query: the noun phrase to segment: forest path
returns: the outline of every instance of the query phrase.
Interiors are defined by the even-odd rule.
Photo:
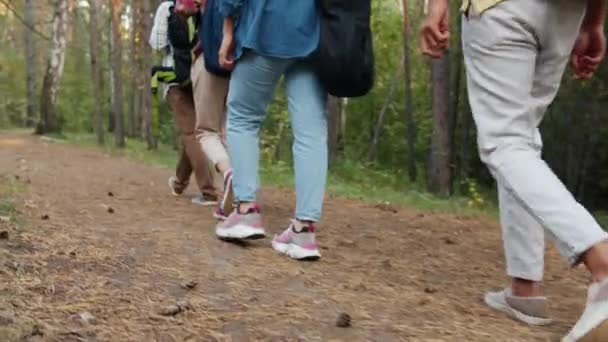
[[[15,223],[0,219],[0,231],[7,230],[10,237],[0,241],[0,340],[110,341],[500,341],[557,341],[577,319],[585,299],[585,270],[569,270],[552,247],[548,253],[546,286],[555,323],[547,327],[530,328],[490,311],[482,302],[483,290],[504,284],[502,249],[498,224],[491,219],[423,212],[406,208],[384,208],[349,200],[327,198],[319,239],[324,259],[315,263],[299,263],[277,255],[266,240],[242,246],[221,242],[214,237],[214,222],[210,209],[191,205],[188,196],[176,198],[169,194],[166,180],[172,171],[142,164],[94,150],[59,143],[20,133],[0,133],[0,192],[19,188],[12,196],[22,219]],[[293,192],[265,186],[261,191],[264,220],[270,236],[282,230],[292,212]],[[184,299],[190,308],[173,316],[161,316],[158,311]],[[336,328],[336,319],[342,311],[352,316],[351,328]],[[191,290],[181,285],[185,280],[199,283]],[[77,315],[87,312],[96,318],[90,321]]]

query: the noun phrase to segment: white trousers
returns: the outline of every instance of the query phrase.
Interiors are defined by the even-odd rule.
[[[562,254],[574,265],[579,262],[581,254],[608,236],[586,209],[581,206],[541,158],[542,140],[538,129],[547,108],[556,95],[573,46],[578,34],[586,6],[585,0],[507,0],[479,15],[470,11],[463,19],[462,35],[470,103],[477,128],[481,159],[486,163],[497,182],[499,197],[500,215],[508,276],[537,281],[543,280],[543,268],[545,231],[553,238]]]

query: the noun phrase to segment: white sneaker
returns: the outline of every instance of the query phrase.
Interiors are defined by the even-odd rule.
[[[178,177],[172,176],[168,178],[168,185],[170,189],[173,196],[180,196],[188,186],[188,183],[184,184],[181,184],[177,178]]]
[[[561,342],[603,342],[608,341],[608,278],[600,282],[591,284],[588,290],[588,294],[587,303],[584,312],[568,335],[563,338]]]

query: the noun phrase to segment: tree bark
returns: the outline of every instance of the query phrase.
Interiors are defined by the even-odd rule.
[[[450,57],[448,52],[441,59],[433,60],[431,64],[433,120],[434,121],[431,142],[431,148],[428,166],[428,190],[433,193],[440,196],[449,196],[451,179],[450,156],[449,133],[448,127],[449,117],[449,104],[450,94],[449,90],[450,80]]]
[[[51,51],[44,78],[41,95],[40,119],[36,128],[36,134],[44,134],[52,132],[58,132],[60,129],[57,117],[56,108],[57,94],[63,72],[65,60],[66,38],[68,15],[67,4],[66,0],[56,0],[53,7],[54,9],[52,25],[52,34]]]
[[[138,131],[137,117],[138,107],[137,103],[138,99],[138,78],[140,61],[139,60],[139,51],[138,40],[143,38],[138,35],[139,31],[138,27],[141,25],[141,10],[140,6],[131,5],[131,19],[132,25],[130,29],[130,45],[129,61],[130,87],[130,95],[128,100],[129,106],[128,104],[127,134],[131,137],[136,136]]]
[[[121,18],[123,6],[122,0],[110,0],[110,9],[112,25],[112,35],[111,39],[113,43],[113,48],[111,56],[112,63],[112,79],[111,79],[113,91],[112,111],[115,127],[114,126],[115,143],[117,147],[125,147],[124,128],[123,90],[122,85],[122,41]]]
[[[328,96],[327,104],[328,132],[328,142],[329,162],[330,166],[334,165],[339,153],[339,149],[341,124],[341,99],[333,96]]]
[[[115,98],[114,91],[114,84],[113,80],[114,78],[113,63],[112,65],[113,57],[114,44],[113,35],[113,29],[112,18],[111,14],[108,18],[107,26],[108,28],[107,34],[108,38],[107,41],[108,47],[107,45],[108,56],[107,60],[108,64],[107,65],[109,85],[109,99],[108,97],[109,104],[107,120],[108,120],[108,132],[113,133],[115,129],[115,119],[113,111]]]
[[[373,134],[368,150],[368,160],[372,161],[376,158],[377,150],[377,146],[379,142],[382,132],[384,125],[384,121],[385,115],[394,97],[403,65],[403,57],[399,63],[398,67],[392,78],[388,94],[378,115]]]
[[[93,121],[94,123],[94,129],[97,139],[97,144],[104,145],[104,134],[103,121],[104,117],[103,100],[103,83],[102,68],[99,60],[101,47],[100,46],[102,39],[99,25],[100,7],[100,0],[88,0],[89,6],[89,36],[90,54],[92,78],[92,85],[93,95],[95,99],[95,109]]]
[[[157,149],[157,141],[153,127],[152,102],[152,94],[144,79],[142,85],[141,114],[143,121],[143,132],[147,143],[148,149]],[[142,19],[141,28],[143,33],[143,37],[148,37],[152,27],[151,4],[151,0],[141,0],[141,6]],[[140,71],[142,75],[148,75],[151,67],[152,50],[148,44],[142,44],[141,48],[142,68]],[[142,41],[147,41],[147,39],[142,39]]]
[[[407,129],[407,140],[408,154],[407,158],[408,174],[410,181],[415,182],[417,177],[416,160],[416,148],[415,144],[416,138],[416,127],[413,116],[412,87],[411,64],[410,60],[409,37],[410,29],[409,25],[408,6],[407,0],[402,0],[403,14],[403,59],[405,79],[405,99],[404,118]]]
[[[462,50],[459,46],[461,27],[461,20],[457,19],[456,28],[456,44],[455,44],[457,51],[454,55],[455,56],[454,61],[456,67],[454,73],[454,79],[451,96],[452,98],[452,102],[450,108],[449,120],[450,148],[450,166],[452,171],[453,177],[451,177],[450,186],[450,193],[454,193],[454,180],[458,179],[457,156],[457,142],[456,136],[458,125],[459,110],[460,102],[462,75],[462,69],[463,61]]]
[[[27,100],[26,111],[26,115],[24,121],[25,126],[31,127],[35,124],[37,115],[36,111],[37,105],[37,55],[36,46],[34,38],[34,33],[32,28],[35,27],[36,19],[35,5],[34,0],[25,0],[24,20],[26,25],[24,29],[26,64],[26,96]]]

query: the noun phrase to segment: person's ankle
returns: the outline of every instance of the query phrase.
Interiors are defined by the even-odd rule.
[[[591,274],[592,280],[594,282],[600,282],[608,278],[608,241],[603,241],[593,246],[583,254],[581,258]]]
[[[513,296],[520,297],[538,297],[542,296],[542,287],[541,282],[535,281],[519,278],[513,278],[511,285],[511,292]]]
[[[301,220],[297,218],[296,217],[293,221],[294,229],[297,233],[298,232],[302,231],[303,228],[308,227],[314,226],[314,222],[310,220]]]
[[[255,208],[255,203],[253,202],[240,202],[238,205],[238,213],[241,214],[245,214],[249,212],[254,206]]]

